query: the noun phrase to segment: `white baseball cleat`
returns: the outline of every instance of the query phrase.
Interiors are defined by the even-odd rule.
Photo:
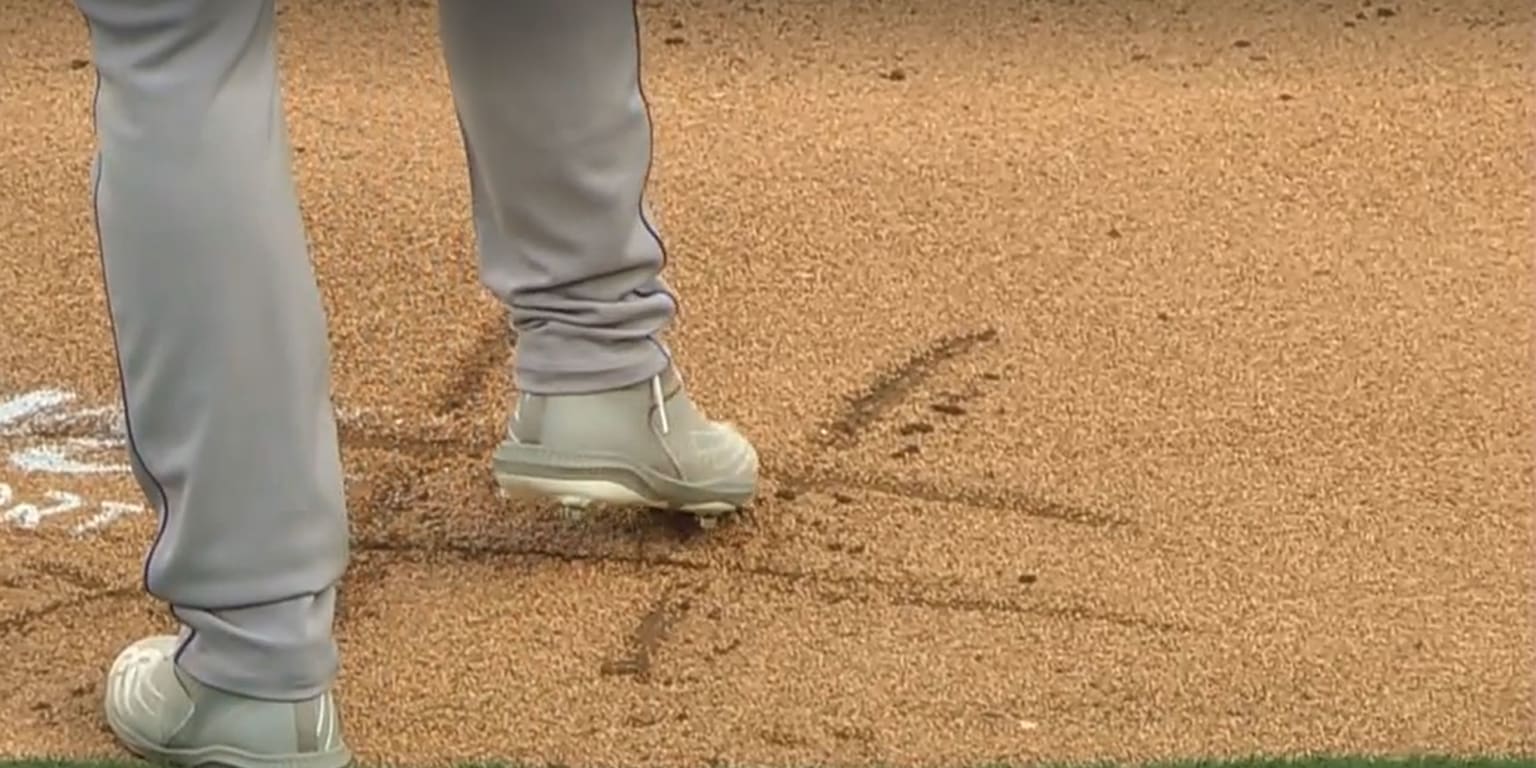
[[[204,686],[177,669],[173,659],[178,640],[173,635],[153,636],[130,645],[112,662],[105,688],[105,717],[112,731],[127,750],[147,760],[175,766],[228,766],[232,768],[345,768],[353,757],[342,739],[340,716],[331,693],[301,702],[280,702],[251,699]]]
[[[498,483],[506,494],[558,499],[566,519],[580,519],[592,503],[667,509],[694,515],[705,529],[751,502],[758,483],[758,456],[751,442],[729,424],[709,420],[690,400],[679,375],[672,369],[652,379],[623,389],[580,395],[520,395],[505,439],[494,453],[493,467]]]

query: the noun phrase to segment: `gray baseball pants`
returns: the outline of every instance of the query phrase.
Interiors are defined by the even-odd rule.
[[[207,685],[256,698],[297,701],[318,694],[334,681],[339,659],[332,633],[336,587],[348,561],[348,527],[330,389],[326,319],[311,266],[290,163],[276,61],[273,0],[76,0],[88,24],[99,81],[95,104],[97,154],[92,170],[95,211],[136,477],[159,514],[158,531],[145,562],[145,588],[170,606],[183,627],[178,659],[182,669]],[[440,0],[440,32],[465,145],[483,283],[508,306],[518,337],[515,378],[523,390],[554,394],[604,390],[644,381],[668,365],[661,335],[676,307],[659,275],[665,255],[641,202],[651,155],[651,129],[640,89],[637,20],[633,0]]]

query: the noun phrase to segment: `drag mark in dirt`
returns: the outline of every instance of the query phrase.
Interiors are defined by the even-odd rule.
[[[675,585],[668,588],[642,617],[629,639],[627,655],[603,663],[599,672],[605,676],[631,676],[643,682],[649,682],[654,662],[654,658],[672,629],[685,615],[691,604],[689,600],[679,596]]]
[[[354,552],[381,555],[387,561],[396,558],[437,558],[446,555],[477,563],[492,563],[523,558],[550,560],[566,563],[612,564],[710,574],[712,579],[727,574],[743,577],[789,596],[804,596],[806,586],[820,603],[884,604],[963,613],[1020,615],[1102,623],[1137,630],[1164,633],[1190,633],[1198,631],[1195,627],[1098,605],[1093,601],[1064,593],[1041,591],[1032,586],[1020,586],[1020,597],[978,598],[976,585],[943,580],[898,579],[804,571],[767,564],[726,564],[701,562],[663,555],[649,556],[608,552],[574,551],[545,545],[451,538],[428,542],[416,538],[362,537],[354,543]]]
[[[87,592],[96,592],[106,590],[112,587],[110,583],[85,571],[76,564],[59,560],[35,560],[27,563],[27,570],[36,575],[45,577],[67,586]]]
[[[0,636],[15,634],[25,635],[33,623],[57,614],[78,608],[103,600],[129,597],[138,594],[139,590],[138,586],[103,587],[49,603],[34,609],[23,611],[13,615],[0,618]]]
[[[801,491],[819,491],[837,495],[850,491],[879,494],[913,501],[959,505],[989,512],[999,511],[1075,525],[1100,528],[1113,528],[1134,526],[1136,522],[1126,517],[1020,493],[982,486],[974,483],[954,482],[945,487],[935,483],[917,479],[901,479],[879,475],[864,477],[849,476],[835,469],[812,467],[789,473],[778,479],[781,485],[792,490],[787,492],[791,497]]]
[[[789,490],[790,497],[799,492],[815,490],[833,493],[847,491],[877,493],[917,501],[953,504],[991,510],[1000,510],[1037,518],[1077,525],[1108,528],[1134,525],[1134,521],[1126,517],[1021,493],[992,488],[973,483],[950,483],[948,488],[932,482],[879,475],[854,477],[836,468],[814,466],[810,467],[786,467],[764,474],[764,479]],[[500,436],[494,431],[476,434],[468,439],[450,423],[431,421],[408,424],[350,419],[341,424],[343,441],[347,448],[367,448],[385,450],[414,459],[467,458],[481,456],[491,450]],[[394,508],[381,498],[365,502],[365,508]]]
[[[826,445],[850,447],[861,439],[865,431],[900,402],[944,363],[971,353],[984,344],[994,341],[998,336],[996,329],[988,328],[974,332],[944,336],[922,349],[902,363],[877,377],[858,395],[850,399],[842,410],[821,433],[821,442]]]
[[[343,449],[375,449],[387,451],[403,456],[419,459],[482,455],[501,438],[495,430],[477,430],[467,439],[463,426],[447,421],[445,417],[407,422],[403,419],[392,419],[382,414],[353,414],[339,421],[338,427]]]
[[[4,576],[0,576],[0,591],[7,588],[23,590],[34,594],[43,593],[58,596],[53,600],[31,608],[0,616],[0,636],[15,633],[25,634],[35,622],[103,600],[131,596],[139,590],[135,584],[115,582],[92,573],[76,560],[56,558],[26,558],[13,563]]]
[[[504,314],[497,312],[484,323],[475,343],[453,369],[453,373],[435,399],[434,412],[440,416],[454,415],[480,404],[484,396],[487,382],[498,367],[506,365],[510,358],[512,341]]]

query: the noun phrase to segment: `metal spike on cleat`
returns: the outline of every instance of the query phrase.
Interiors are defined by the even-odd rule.
[[[579,523],[585,520],[591,504],[589,499],[577,497],[560,497],[559,502],[559,514],[562,519],[570,523]]]

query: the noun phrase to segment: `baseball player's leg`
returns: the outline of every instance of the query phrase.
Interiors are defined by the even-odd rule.
[[[574,503],[596,500],[681,508],[710,516],[746,503],[755,490],[758,459],[750,443],[727,425],[710,421],[693,406],[660,338],[676,312],[676,301],[659,276],[665,259],[662,245],[642,202],[651,160],[652,130],[641,91],[638,22],[633,0],[524,0],[502,3],[444,0],[439,3],[442,39],[467,152],[482,276],[487,287],[508,306],[517,337],[516,376],[520,396],[508,439],[498,450],[494,465],[503,488],[566,497]]]
[[[329,401],[325,320],[310,265],[293,182],[278,87],[272,0],[76,0],[87,20],[99,80],[95,106],[98,152],[92,174],[108,301],[121,371],[134,470],[161,519],[146,565],[146,588],[170,605],[184,628],[181,638],[157,637],[134,644],[114,662],[107,686],[107,720],[126,745],[153,758],[178,763],[216,762],[247,767],[256,756],[284,754],[292,765],[327,768],[347,762],[329,690],[337,670],[337,651],[331,635],[334,592],[347,558],[347,532],[335,428]]]

